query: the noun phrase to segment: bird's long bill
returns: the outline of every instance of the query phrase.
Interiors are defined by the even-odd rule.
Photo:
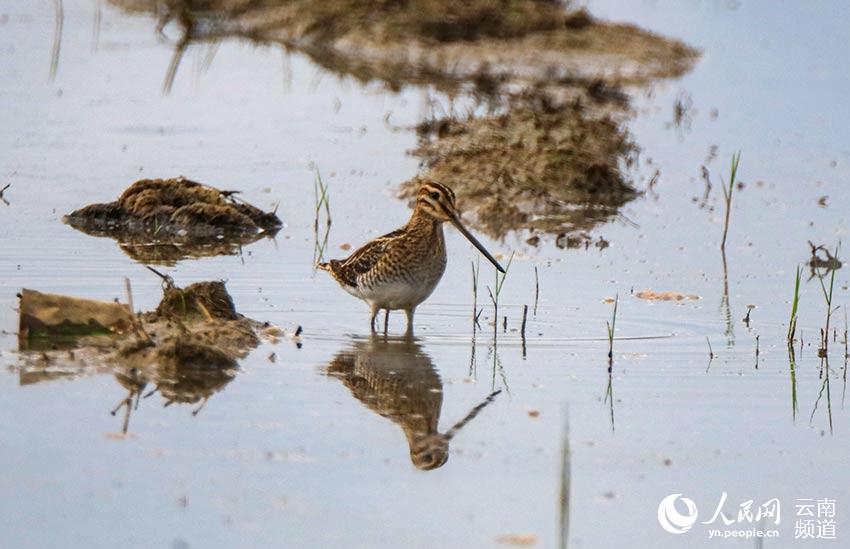
[[[484,247],[462,224],[456,216],[451,216],[451,222],[487,259],[495,266],[498,271],[505,273],[504,269],[497,261]]]

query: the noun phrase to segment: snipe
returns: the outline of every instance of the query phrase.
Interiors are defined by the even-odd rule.
[[[443,230],[443,222],[451,222],[500,272],[506,272],[486,249],[462,224],[455,203],[455,194],[450,188],[435,182],[425,182],[418,192],[413,213],[408,223],[403,227],[369,242],[351,254],[348,258],[321,263],[317,267],[329,272],[346,291],[369,304],[371,311],[371,329],[375,331],[375,318],[380,310],[404,310],[407,316],[407,332],[412,333],[415,308],[432,293],[445,271],[446,263],[446,251]]]

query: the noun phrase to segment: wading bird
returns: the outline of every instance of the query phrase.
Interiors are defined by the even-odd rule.
[[[407,316],[407,332],[412,333],[415,308],[432,293],[444,273],[446,264],[446,252],[443,223],[450,222],[501,272],[506,272],[486,249],[462,224],[455,203],[455,194],[451,189],[441,184],[429,181],[420,186],[412,216],[405,226],[369,242],[354,252],[348,258],[317,264],[318,268],[328,271],[346,291],[367,303],[371,310],[371,329],[375,331],[375,320],[379,310],[404,310]]]

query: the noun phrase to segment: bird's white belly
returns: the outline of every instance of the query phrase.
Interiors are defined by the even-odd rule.
[[[384,283],[372,288],[361,288],[356,290],[360,298],[370,303],[377,304],[380,308],[397,309],[404,309],[416,306],[425,300],[433,291],[440,279],[438,278],[417,283],[411,283],[404,281],[399,281]]]

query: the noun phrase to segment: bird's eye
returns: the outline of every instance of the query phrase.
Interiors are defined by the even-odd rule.
[[[435,200],[438,200],[440,196],[438,192],[435,191],[430,193],[430,197]]]

